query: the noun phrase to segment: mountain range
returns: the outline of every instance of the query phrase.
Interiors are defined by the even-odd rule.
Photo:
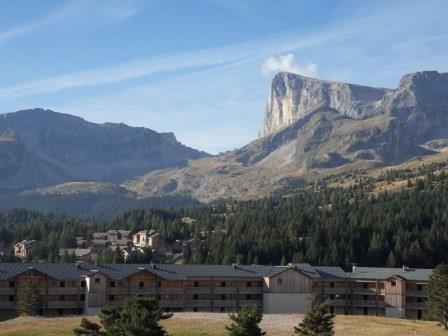
[[[438,153],[448,148],[448,73],[424,71],[403,76],[396,89],[378,88],[310,78],[295,74],[282,72],[273,78],[258,139],[239,149],[215,156],[181,145],[172,133],[158,133],[149,129],[130,127],[123,124],[94,124],[77,117],[40,109],[22,111],[0,115],[0,189],[22,195],[58,195],[93,193],[98,197],[106,193],[126,193],[134,198],[159,197],[183,195],[207,202],[222,198],[252,199],[287,189],[302,187],[322,177],[343,172],[398,164],[419,156]]]

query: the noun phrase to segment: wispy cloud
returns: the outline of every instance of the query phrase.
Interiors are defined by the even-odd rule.
[[[303,66],[299,65],[294,58],[293,54],[290,53],[285,55],[281,55],[277,57],[270,57],[265,60],[261,67],[262,73],[267,76],[280,72],[289,72],[311,77],[318,78],[318,66],[313,63],[308,63]]]
[[[73,73],[41,80],[33,81],[5,87],[0,87],[0,96],[16,96],[54,92],[66,89],[80,87],[114,83],[126,80],[134,79],[158,73],[180,70],[220,66],[231,63],[251,62],[256,60],[263,59],[270,55],[287,51],[320,44],[333,37],[330,33],[308,38],[299,38],[286,34],[258,39],[213,49],[209,49],[140,59],[127,62],[113,66]]]
[[[58,24],[66,24],[70,22],[81,20],[85,20],[86,18],[101,19],[111,22],[117,22],[125,20],[135,15],[139,12],[139,8],[134,2],[124,1],[108,1],[107,6],[92,0],[81,0],[77,1],[71,0],[62,6],[44,16],[23,24],[0,32],[0,46],[12,40],[24,37],[42,29]]]

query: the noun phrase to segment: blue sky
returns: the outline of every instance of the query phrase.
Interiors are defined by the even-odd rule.
[[[265,0],[101,0],[54,1],[0,0],[0,113],[35,107],[42,107],[80,116],[92,122],[122,122],[135,126],[144,126],[159,131],[173,131],[181,142],[193,147],[215,153],[240,147],[254,139],[261,125],[270,82],[276,72],[284,70],[321,78],[394,88],[403,74],[421,70],[448,71],[448,0],[405,1]]]

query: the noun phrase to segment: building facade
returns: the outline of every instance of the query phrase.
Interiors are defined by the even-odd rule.
[[[223,312],[234,311],[243,306],[254,306],[262,308],[265,313],[305,313],[309,296],[316,295],[320,300],[330,299],[331,309],[335,314],[357,314],[419,319],[427,318],[426,287],[432,270],[421,269],[357,268],[350,272],[344,272],[340,267],[320,267],[307,264],[291,264],[287,266],[233,265],[188,265],[158,264],[140,265],[130,264],[96,265],[85,263],[55,264],[45,263],[0,263],[0,313],[15,310],[20,292],[26,283],[38,284],[42,301],[41,313],[48,315],[77,314],[96,315],[104,305],[120,307],[127,297],[135,296],[151,298],[157,301],[160,307],[167,311],[192,311]]]

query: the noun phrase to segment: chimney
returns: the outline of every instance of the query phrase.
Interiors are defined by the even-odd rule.
[[[232,267],[233,269],[237,269],[238,268],[238,264],[234,263],[233,262]]]
[[[353,264],[352,267],[352,273],[355,273],[357,269],[355,264]]]
[[[405,265],[403,265],[402,268],[403,272],[405,272],[409,271],[409,267],[408,267]]]

